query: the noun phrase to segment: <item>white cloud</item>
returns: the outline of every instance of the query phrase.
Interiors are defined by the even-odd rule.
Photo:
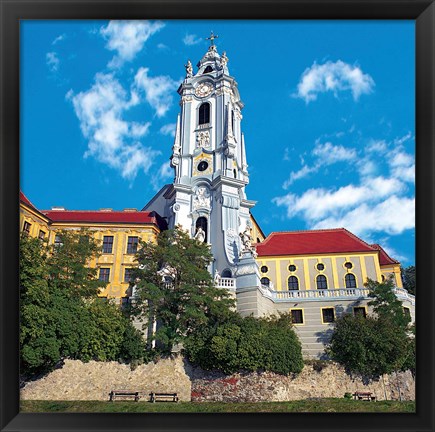
[[[126,61],[131,61],[142,49],[146,41],[154,34],[164,27],[164,23],[157,21],[153,22],[149,21],[127,21],[110,21],[108,25],[100,29],[100,33],[107,41],[106,48],[117,53],[109,63],[109,67],[117,68]]]
[[[355,149],[346,147],[339,145],[333,145],[331,142],[321,143],[317,140],[314,148],[311,153],[315,160],[314,164],[311,166],[303,164],[302,168],[297,171],[292,171],[288,179],[283,183],[283,188],[286,189],[297,180],[304,178],[313,173],[318,172],[320,168],[340,162],[351,161],[357,157],[357,153]]]
[[[290,174],[289,178],[284,182],[283,187],[285,189],[287,189],[297,180],[304,178],[316,170],[316,168],[314,167],[310,167],[307,165],[303,165],[302,168],[297,171],[292,171]]]
[[[164,135],[169,135],[173,137],[175,137],[176,125],[175,123],[169,123],[171,124],[167,124],[160,128],[160,133]]]
[[[415,198],[391,196],[389,198],[371,207],[367,202],[362,204],[341,217],[331,217],[324,219],[313,225],[313,229],[318,229],[334,227],[345,227],[357,235],[362,235],[368,232],[385,232],[391,235],[397,235],[408,229],[413,229],[415,226]]]
[[[96,75],[94,84],[89,90],[75,94],[70,90],[65,97],[72,102],[84,136],[88,141],[88,148],[84,157],[94,157],[99,161],[119,171],[123,177],[131,180],[135,178],[140,169],[147,173],[159,152],[143,146],[137,139],[144,136],[148,131],[151,123],[144,123],[130,122],[123,119],[124,115],[132,106],[136,106],[140,102],[135,92],[127,93],[120,83],[116,80],[112,74],[104,74],[100,73]]]
[[[303,99],[308,103],[317,99],[318,94],[330,91],[337,97],[339,92],[350,90],[356,102],[362,94],[368,94],[372,92],[375,85],[373,78],[369,74],[365,74],[358,66],[348,64],[340,60],[334,63],[330,61],[323,64],[314,63],[311,67],[306,69],[303,73],[298,84],[296,97]]]
[[[346,148],[340,145],[334,145],[330,142],[323,143],[317,142],[312,154],[320,159],[322,165],[330,165],[339,162],[352,160],[356,158],[356,150],[352,148]]]
[[[311,229],[345,227],[358,235],[368,236],[376,232],[385,232],[391,235],[399,234],[408,229],[413,229],[415,225],[415,201],[410,188],[415,179],[415,157],[405,150],[403,143],[410,139],[407,135],[388,142],[380,140],[370,140],[367,146],[361,150],[351,149],[344,150],[338,146],[333,146],[329,143],[319,145],[318,141],[311,154],[315,160],[311,167],[304,163],[300,170],[292,173],[287,183],[317,170],[321,164],[334,163],[338,160],[344,160],[348,157],[357,163],[355,172],[360,177],[355,179],[355,183],[333,188],[312,188],[301,194],[290,193],[274,198],[273,202],[278,206],[285,208],[288,218],[301,217]]]
[[[198,44],[203,40],[194,34],[186,34],[183,39],[183,43],[186,45],[190,46]]]
[[[55,72],[58,71],[60,63],[60,61],[56,52],[48,52],[46,55],[46,62],[51,72]]]
[[[375,153],[384,154],[387,150],[387,143],[383,140],[370,140],[367,146],[366,147],[366,151],[369,153]]]
[[[174,91],[178,88],[178,83],[168,76],[158,76],[152,77],[148,75],[149,69],[141,67],[136,74],[135,79],[135,85],[138,91],[142,91],[145,93],[145,97],[148,102],[156,112],[157,116],[160,117],[164,116],[172,104]]]
[[[162,184],[174,178],[174,171],[172,167],[171,169],[169,162],[166,162],[161,165],[159,169],[151,179],[151,183],[153,187],[156,191],[160,189],[162,186]]]
[[[58,36],[53,40],[52,45],[54,45],[60,42],[66,38],[66,34],[64,34],[66,33],[62,34]]]

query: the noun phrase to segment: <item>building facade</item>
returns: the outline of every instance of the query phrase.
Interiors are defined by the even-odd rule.
[[[402,300],[405,312],[415,319],[415,298],[403,289],[400,273],[400,263],[387,255],[380,245],[367,243],[343,228],[313,231],[275,232],[266,237],[251,212],[256,203],[246,196],[245,187],[249,183],[248,160],[242,126],[242,112],[243,106],[235,79],[229,73],[226,53],[219,54],[212,38],[209,49],[198,63],[196,73],[189,60],[186,66],[186,76],[178,90],[180,97],[180,112],[177,119],[175,139],[170,159],[174,174],[173,183],[164,186],[140,211],[126,209],[121,212],[106,210],[87,212],[53,209],[49,211],[38,211],[22,194],[21,201],[21,229],[34,236],[46,236],[49,243],[56,240],[56,230],[87,228],[102,242],[102,256],[90,265],[100,267],[100,278],[108,282],[107,289],[100,295],[119,299],[127,299],[133,294],[129,289],[129,269],[134,266],[134,254],[138,239],[152,241],[161,230],[179,225],[199,241],[210,244],[214,259],[209,268],[217,286],[230,291],[237,299],[237,310],[244,316],[250,315],[259,316],[289,312],[301,341],[304,355],[313,358],[321,358],[337,317],[344,313],[364,314],[370,313],[368,291],[364,285],[368,278],[379,282],[392,277],[396,296]]]
[[[144,212],[133,209],[126,209],[122,211],[114,211],[110,209],[104,209],[97,211],[71,211],[58,207],[51,210],[38,210],[29,200],[21,191],[20,196],[20,227],[21,231],[45,241],[50,245],[61,241],[59,234],[61,230],[76,230],[85,229],[92,233],[93,237],[101,243],[101,255],[89,264],[98,268],[99,279],[107,283],[107,287],[100,292],[100,297],[110,299],[121,304],[128,301],[132,294],[130,284],[130,269],[136,265],[134,259],[139,240],[146,241],[154,241],[158,233],[167,228],[166,222],[155,212]]]

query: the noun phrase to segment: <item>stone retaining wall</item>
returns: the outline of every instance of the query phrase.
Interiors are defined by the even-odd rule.
[[[129,365],[113,362],[99,362],[91,361],[86,363],[76,360],[65,360],[63,367],[52,372],[39,380],[28,382],[21,391],[21,399],[46,400],[108,400],[109,394],[112,389],[122,389],[140,391],[147,395],[151,392],[177,392],[181,401],[191,401],[191,382],[184,369],[183,359],[179,357],[173,360],[167,358],[156,363],[152,362],[137,367],[133,372]]]
[[[353,379],[345,373],[343,368],[335,364],[331,364],[318,371],[311,365],[306,365],[301,373],[296,377],[287,377],[269,372],[241,374],[239,373],[228,376],[221,374],[208,373],[198,369],[193,371],[192,388],[192,401],[204,402],[209,401],[239,402],[279,401],[297,400],[311,398],[323,398],[327,397],[342,398],[346,392],[364,391],[371,392],[380,400],[391,399],[399,400],[399,384],[402,400],[415,400],[415,382],[410,372],[400,373],[396,376],[385,376],[383,382],[382,380],[365,383],[360,379]]]
[[[151,392],[177,392],[181,401],[233,401],[244,402],[267,401],[281,401],[311,398],[336,397],[342,398],[346,392],[369,391],[375,394],[379,400],[390,399],[399,399],[399,385],[403,400],[415,400],[415,382],[410,372],[385,377],[384,381],[363,383],[361,379],[353,379],[337,364],[329,364],[323,368],[315,365],[306,365],[301,373],[296,377],[287,377],[268,372],[258,373],[240,373],[229,375],[216,372],[209,372],[193,367],[180,356],[173,359],[166,359],[138,366],[133,372],[128,365],[112,362],[94,362],[84,363],[80,361],[66,360],[63,366],[40,379],[26,383],[21,392],[21,399],[46,400],[108,400],[109,392],[113,389],[122,389],[142,391],[146,396]]]

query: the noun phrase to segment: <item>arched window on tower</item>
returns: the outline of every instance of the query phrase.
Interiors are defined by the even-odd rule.
[[[345,277],[345,284],[346,288],[356,288],[356,279],[354,275],[350,273],[347,273]]]
[[[204,234],[204,242],[207,242],[207,236],[208,226],[207,219],[204,217],[199,217],[196,222],[196,234],[194,235],[197,235],[200,228],[201,228]]]
[[[203,103],[199,108],[199,125],[206,124],[210,122],[210,104],[208,103]]]
[[[288,290],[298,290],[299,288],[299,282],[297,277],[295,276],[290,276],[288,279]]]
[[[322,275],[318,275],[316,279],[317,290],[318,289],[327,289],[327,281],[326,276]]]
[[[206,67],[203,73],[204,74],[208,73],[213,72],[213,69],[210,65]]]
[[[222,271],[221,277],[224,278],[230,278],[232,277],[232,273],[231,270],[227,269],[226,269]]]
[[[235,123],[234,116],[234,112],[232,109],[231,114],[231,123],[233,134],[235,134]]]

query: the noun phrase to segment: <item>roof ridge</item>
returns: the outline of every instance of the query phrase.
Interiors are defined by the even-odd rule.
[[[152,213],[152,211],[149,211],[137,210],[133,212],[122,210],[70,210],[64,209],[66,210],[60,210],[56,209],[54,210],[40,210],[42,213],[47,212],[69,213],[73,212],[77,212],[86,213],[84,212],[91,213],[120,213]]]
[[[345,230],[345,228],[324,228],[326,229],[308,230],[309,229],[305,230],[283,231],[273,231],[266,237],[264,241],[258,244],[257,245],[257,246],[261,246],[269,242],[269,241],[274,235],[285,234],[304,233],[321,232],[325,232],[336,231]]]
[[[380,244],[376,243],[375,242],[372,246],[377,250],[380,252],[385,254],[387,258],[394,262],[398,264],[400,264],[400,262],[394,258],[391,257]]]
[[[356,235],[345,228],[342,229],[347,232],[350,235],[360,242],[369,247],[373,249],[375,249],[374,247],[360,238]]]

